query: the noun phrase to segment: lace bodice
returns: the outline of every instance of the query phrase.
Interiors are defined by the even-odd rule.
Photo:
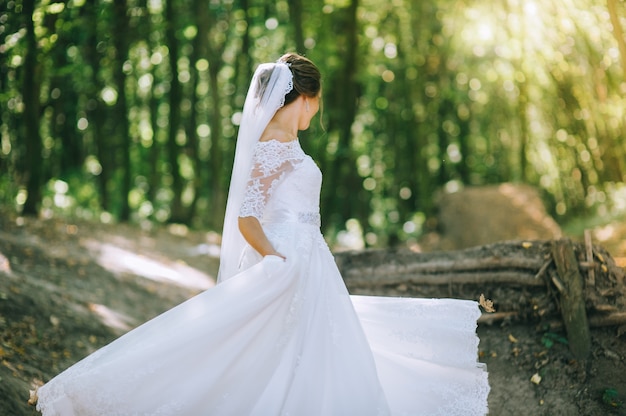
[[[283,142],[275,140],[258,142],[254,152],[253,163],[243,202],[239,213],[241,217],[253,216],[259,219],[262,223],[277,222],[299,222],[319,225],[319,205],[322,174],[312,158],[304,153],[298,140]]]

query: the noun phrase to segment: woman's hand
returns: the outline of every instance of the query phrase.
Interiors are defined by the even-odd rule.
[[[272,256],[278,257],[280,258],[284,261],[286,261],[286,257],[283,255],[277,252],[273,253],[267,254],[263,257]]]
[[[249,216],[251,217],[239,217],[238,220],[239,229],[242,235],[249,245],[257,251],[263,257],[270,255],[276,256],[286,260],[285,256],[275,250],[273,246],[267,237],[258,219],[255,217]]]

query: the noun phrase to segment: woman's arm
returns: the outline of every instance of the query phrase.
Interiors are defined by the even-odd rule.
[[[238,217],[238,223],[239,229],[242,235],[251,247],[264,257],[268,255],[274,255],[286,259],[286,257],[275,250],[265,234],[259,221],[255,216],[247,216],[245,217]]]

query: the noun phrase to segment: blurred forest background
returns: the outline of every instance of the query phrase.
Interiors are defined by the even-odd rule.
[[[196,228],[221,230],[240,113],[250,77],[257,63],[275,60],[286,51],[301,52],[318,64],[324,76],[321,120],[300,136],[304,148],[318,162],[325,175],[322,199],[322,216],[326,233],[332,239],[347,229],[361,235],[366,246],[379,247],[417,240],[427,229],[437,192],[451,192],[469,186],[508,182],[529,184],[539,189],[550,213],[562,224],[580,221],[608,222],[626,217],[626,5],[623,0],[436,0],[289,0],[0,0],[0,207],[22,215],[69,216],[107,222],[183,223]]]

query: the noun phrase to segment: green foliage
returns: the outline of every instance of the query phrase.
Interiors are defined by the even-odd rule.
[[[246,2],[187,0],[128,2],[123,38],[118,37],[119,12],[112,1],[78,1],[60,3],[36,1],[32,20],[35,25],[36,50],[30,51],[25,39],[21,2],[10,2],[0,13],[0,89],[0,202],[20,210],[27,196],[26,183],[34,163],[21,136],[25,109],[22,98],[25,54],[36,53],[40,101],[37,115],[43,150],[37,161],[45,185],[39,206],[48,212],[97,217],[105,211],[118,216],[128,204],[133,220],[178,221],[219,228],[229,181],[239,114],[253,69],[259,62],[276,60],[285,51],[297,50],[317,62],[324,76],[322,124],[301,135],[303,144],[325,171],[322,211],[326,228],[336,235],[354,224],[365,245],[380,246],[417,240],[435,209],[435,192],[507,181],[528,183],[540,188],[550,203],[549,210],[562,222],[582,217],[615,218],[625,214],[626,171],[624,74],[606,3],[589,0],[529,2],[480,0],[464,4],[449,0],[429,2],[361,0],[356,8],[351,0],[275,1]],[[69,185],[64,197],[53,186],[60,181]],[[617,15],[624,16],[624,3],[619,3]]]
[[[83,174],[76,174],[68,177],[67,180],[53,179],[47,182],[43,195],[42,206],[42,210],[45,216],[58,216],[74,218],[95,219],[99,218],[102,213],[99,201],[99,196],[97,188],[93,179],[89,180]]]
[[[619,399],[619,395],[617,390],[613,388],[608,388],[603,391],[602,398],[603,403],[613,408],[619,408],[622,406],[623,402]]]
[[[546,348],[550,349],[555,343],[559,343],[564,345],[568,345],[568,339],[558,334],[550,332],[547,332],[542,335],[541,342]]]

